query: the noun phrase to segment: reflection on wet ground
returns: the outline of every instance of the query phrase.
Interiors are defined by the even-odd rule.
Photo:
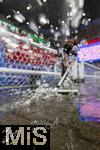
[[[79,96],[71,95],[71,94],[66,96],[64,95],[60,95],[59,97],[55,94],[56,95],[51,94],[50,97],[48,93],[48,95],[43,95],[43,97],[39,96],[38,99],[34,96],[34,94],[31,89],[25,89],[21,90],[21,92],[17,90],[18,89],[8,92],[8,94],[11,93],[8,97],[6,90],[4,95],[4,97],[1,91],[0,105],[1,104],[2,105],[0,108],[0,124],[19,124],[28,125],[37,124],[41,124],[50,125],[51,129],[51,150],[99,150],[100,148],[100,122],[98,122],[100,115],[100,93],[99,95],[100,89],[100,85],[98,81],[92,81],[88,80],[85,84],[79,84],[78,86],[80,91],[80,95]],[[89,121],[87,117],[87,116],[91,116]],[[94,121],[91,117],[95,117]],[[13,101],[12,105],[10,102],[12,102]],[[5,103],[8,102],[10,103]]]

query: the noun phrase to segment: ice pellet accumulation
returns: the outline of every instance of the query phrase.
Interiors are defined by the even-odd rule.
[[[45,101],[48,101],[52,98],[50,97],[54,97],[58,100],[62,100],[62,95],[58,94],[57,89],[58,88],[46,87],[45,87],[41,85],[42,86],[40,86],[35,90],[34,90],[30,88],[26,89],[28,90],[22,91],[21,96],[21,98],[18,98],[17,96],[16,100],[17,101],[15,101],[10,105],[10,109],[19,108],[17,107],[24,106],[28,106],[32,104],[30,103],[35,103],[40,104]],[[20,96],[20,94],[17,90],[17,94],[19,94]]]

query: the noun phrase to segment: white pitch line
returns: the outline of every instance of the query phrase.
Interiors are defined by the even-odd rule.
[[[57,93],[78,93],[78,90],[73,90],[61,89],[56,90],[59,92]]]

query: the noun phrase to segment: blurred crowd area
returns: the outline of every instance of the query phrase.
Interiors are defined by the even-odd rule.
[[[12,24],[3,20],[0,20],[1,33],[2,33],[3,27],[8,34],[8,32],[10,33],[14,33],[12,34],[16,36],[15,37],[18,41],[19,39],[23,41],[27,44],[27,45],[32,42],[35,42],[40,44],[54,49],[57,50],[58,54],[60,53],[58,52],[62,53],[64,44],[65,44],[68,39],[69,38],[71,38],[75,40],[75,47],[73,48],[77,48],[76,49],[81,46],[94,43],[99,42],[100,42],[100,38],[99,35],[100,31],[99,27],[100,21],[98,18],[98,20],[94,22],[96,23],[89,24],[88,26],[81,29],[81,27],[79,33],[78,32],[76,37],[74,34],[69,35],[71,36],[69,37],[66,37],[66,39],[63,39],[63,43],[61,39],[56,39],[52,37],[53,38],[48,37],[50,38],[45,37],[43,34],[39,34],[31,33],[23,29],[19,28]],[[91,63],[98,67],[100,67],[100,62],[98,61],[96,62],[89,62]],[[28,46],[31,47],[31,45]]]
[[[100,68],[100,61],[98,62],[92,62],[93,66],[94,64],[95,66]]]

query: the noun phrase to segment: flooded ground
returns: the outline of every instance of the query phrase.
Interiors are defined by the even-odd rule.
[[[95,111],[96,113],[92,113],[92,111],[94,111],[93,105],[94,103],[90,106],[87,109],[85,105],[86,104],[91,102],[100,103],[100,83],[97,81],[99,80],[95,81],[86,80],[85,83],[79,84],[77,85],[79,89],[80,93],[80,95],[59,95],[59,96],[51,94],[50,97],[48,93],[48,95],[43,95],[43,98],[41,95],[36,98],[32,89],[21,89],[20,91],[16,89],[12,91],[11,89],[10,91],[6,90],[0,91],[0,106],[1,104],[0,111],[0,124],[4,124],[6,125],[10,124],[17,125],[28,125],[41,124],[50,125],[51,131],[51,150],[99,150],[100,148],[100,123],[99,119],[100,115],[99,109],[100,111],[100,105],[99,105],[95,107]],[[98,108],[98,112],[96,112],[96,111]],[[86,108],[86,110],[87,111],[83,110]],[[94,118],[91,117],[93,116]]]

